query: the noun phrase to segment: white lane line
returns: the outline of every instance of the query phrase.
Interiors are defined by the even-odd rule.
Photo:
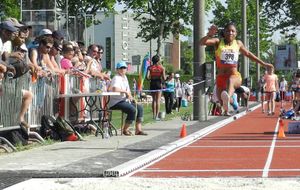
[[[272,142],[269,152],[267,160],[265,165],[263,171],[262,177],[266,178],[266,176],[267,178],[270,170],[270,167],[272,160],[275,147],[277,136],[277,134],[279,126],[279,117],[277,120],[275,129]]]
[[[235,139],[229,140],[217,140],[219,139],[212,140],[202,139],[201,142],[206,142],[221,143],[225,142],[232,143],[242,143],[255,142],[253,143],[258,142],[268,142],[269,144],[270,140],[239,140],[241,139],[233,140]],[[277,139],[278,142],[300,142],[300,138],[299,140],[287,140]],[[286,139],[290,139],[290,136],[289,136],[287,137],[286,138]]]
[[[271,148],[269,147],[271,146],[267,145],[255,146],[257,145],[251,146],[252,145],[248,146],[234,146],[228,145],[230,146],[188,146],[184,148]],[[300,145],[289,145],[291,146],[286,145],[278,146],[277,144],[276,148],[300,148]]]
[[[151,172],[163,173],[170,172],[184,173],[195,172],[260,172],[264,170],[262,169],[229,169],[205,170],[168,170],[150,169],[142,169],[144,170],[140,170],[140,172],[150,173]],[[300,169],[271,169],[268,171],[275,172],[300,172]]]

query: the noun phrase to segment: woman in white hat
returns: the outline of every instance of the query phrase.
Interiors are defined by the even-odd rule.
[[[136,121],[135,130],[135,135],[147,135],[143,130],[142,132],[143,111],[143,107],[135,102],[132,96],[129,85],[128,80],[126,76],[127,68],[127,64],[123,61],[117,63],[116,67],[117,71],[116,75],[113,78],[110,85],[110,90],[114,92],[120,92],[123,94],[120,96],[111,96],[110,98],[109,105],[110,109],[115,110],[120,110],[128,115],[125,121],[125,124],[122,131],[123,135],[129,136],[134,135],[130,132],[129,128],[131,124],[135,121]]]

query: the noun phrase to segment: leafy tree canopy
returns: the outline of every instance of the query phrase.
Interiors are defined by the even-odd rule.
[[[20,18],[20,1],[18,0],[1,0],[0,3],[0,18],[10,17],[19,18]]]
[[[300,22],[300,0],[286,0],[282,1],[274,0],[262,0],[263,4],[263,15],[265,15],[272,24],[270,27],[273,31],[280,30],[281,33],[287,33],[289,38],[290,37],[294,37],[296,35],[296,31],[299,30]]]

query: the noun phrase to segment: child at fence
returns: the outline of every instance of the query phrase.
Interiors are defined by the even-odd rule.
[[[267,111],[268,115],[274,115],[275,113],[275,104],[276,92],[280,91],[279,90],[278,81],[277,75],[275,74],[274,73],[274,68],[267,68],[267,73],[264,77],[265,83],[265,89],[267,104]]]

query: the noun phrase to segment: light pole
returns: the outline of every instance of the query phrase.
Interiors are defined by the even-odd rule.
[[[257,37],[256,44],[257,44],[256,49],[257,57],[260,58],[260,30],[259,32],[260,28],[260,24],[259,7],[259,0],[256,0],[256,39]],[[259,82],[260,76],[260,65],[256,64],[256,84],[260,83]],[[256,98],[259,102],[260,100],[259,89],[259,85],[257,85]]]

